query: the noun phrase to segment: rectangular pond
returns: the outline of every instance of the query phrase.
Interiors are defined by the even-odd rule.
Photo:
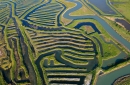
[[[103,12],[107,14],[116,14],[115,10],[114,12],[109,6],[108,7],[107,0],[88,0],[88,1],[99,9]]]
[[[115,21],[123,25],[126,29],[130,31],[130,22],[129,24],[126,20],[122,19],[115,19]]]

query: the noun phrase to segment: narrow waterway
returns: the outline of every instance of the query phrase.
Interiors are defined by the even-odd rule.
[[[101,76],[98,77],[97,84],[95,85],[105,85],[103,84],[108,85],[112,85],[116,79],[117,79],[122,76],[129,74],[130,74],[130,65],[128,65],[118,70],[116,70],[108,74]]]

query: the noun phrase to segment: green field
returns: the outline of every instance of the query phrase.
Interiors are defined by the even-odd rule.
[[[114,84],[115,85],[130,85],[130,77],[128,76],[129,77],[126,76],[121,78],[120,78],[115,81]]]
[[[127,19],[130,22],[130,15],[129,15],[130,11],[129,11],[130,5],[129,4],[130,4],[130,1],[129,0],[123,0],[123,1],[122,0],[110,0],[113,3],[116,3],[112,5],[115,7],[115,9],[117,9],[125,17],[125,19]],[[118,4],[118,3],[120,3]],[[117,3],[117,4],[116,4]]]

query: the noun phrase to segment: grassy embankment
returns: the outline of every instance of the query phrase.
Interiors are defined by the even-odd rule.
[[[127,76],[124,76],[118,79],[114,82],[114,85],[130,85],[130,76],[129,75],[125,75]]]
[[[101,70],[101,68],[97,67],[99,68],[96,68],[93,72],[93,77],[91,83],[91,85],[96,85],[96,83],[98,79],[99,74]]]
[[[130,0],[122,0],[124,1],[120,0],[109,0],[114,3],[116,3],[112,5],[115,7],[116,11],[117,10],[130,22],[130,10],[129,12],[130,8]]]
[[[121,26],[117,24],[117,23],[106,18],[102,17],[115,31],[125,39],[130,42],[130,37],[129,39],[130,33],[130,32]]]
[[[106,70],[102,70],[104,71],[104,74],[103,75],[107,74],[111,72],[122,68],[130,64],[130,60],[127,61],[119,64],[118,64]]]

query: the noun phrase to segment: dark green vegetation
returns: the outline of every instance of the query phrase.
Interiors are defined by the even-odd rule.
[[[129,41],[129,32],[122,26],[116,22],[117,17],[122,19],[125,16],[125,20],[127,18],[124,14],[120,14],[120,12],[114,8],[116,6],[111,6],[108,0],[106,0],[104,5],[108,7],[108,9],[102,9],[98,8],[91,3],[86,0],[64,0],[66,1],[58,0],[0,0],[0,85],[52,85],[85,85],[103,85],[102,80],[106,82],[108,77],[113,77],[109,81],[110,85],[115,81],[114,85],[125,85],[129,84],[129,77],[121,77],[129,73],[128,69],[129,67],[130,55],[130,51],[121,43],[117,41],[120,39],[116,39],[104,28],[103,24],[99,23],[99,19],[101,18],[111,26],[118,33],[124,38]],[[111,9],[109,13],[102,11]],[[73,12],[74,9],[76,9],[75,6],[77,6],[77,10]],[[112,0],[115,2],[118,0]],[[71,11],[67,14],[67,11]],[[98,19],[96,19],[98,15]],[[111,76],[115,75],[115,77]]]

